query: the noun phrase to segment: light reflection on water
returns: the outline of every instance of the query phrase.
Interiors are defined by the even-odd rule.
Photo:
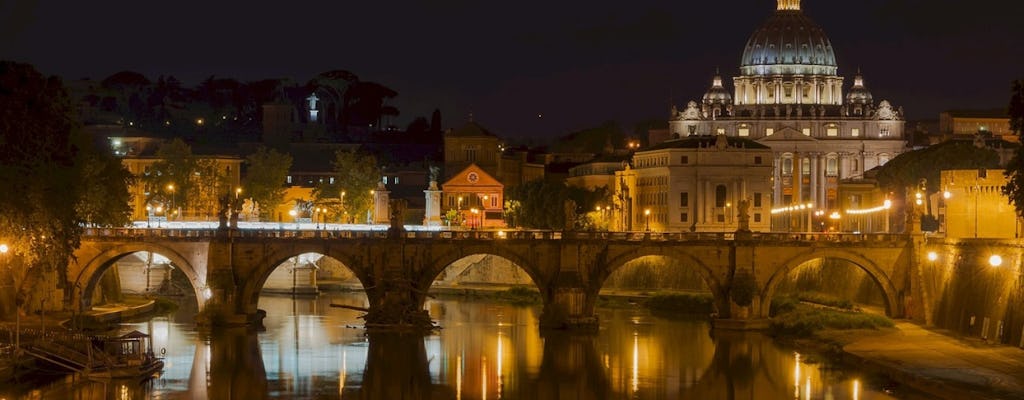
[[[0,398],[159,399],[341,398],[362,399],[692,399],[845,399],[864,400],[892,398],[871,389],[857,373],[808,364],[802,355],[779,347],[760,334],[711,331],[705,321],[681,321],[656,318],[640,310],[600,310],[600,333],[588,336],[545,333],[543,338],[538,328],[539,308],[470,301],[431,300],[426,307],[444,329],[432,336],[364,335],[358,311],[330,307],[330,303],[365,306],[365,297],[361,293],[292,300],[288,297],[263,297],[259,307],[267,311],[266,331],[258,334],[235,332],[205,339],[186,324],[162,318],[123,327],[126,332],[135,329],[152,334],[155,350],[166,349],[165,369],[161,377],[140,385],[133,382],[87,382],[70,378],[12,396],[0,387]]]

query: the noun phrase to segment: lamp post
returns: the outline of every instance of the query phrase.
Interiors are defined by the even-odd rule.
[[[342,191],[340,195],[340,205],[343,215],[347,214],[347,210],[345,210],[344,201],[345,196],[346,192]],[[342,223],[346,222],[343,216],[342,220],[343,219]]]
[[[648,233],[650,231],[650,227],[649,223],[650,217],[650,209],[645,209],[644,213],[645,217],[645,229]]]
[[[174,209],[175,207],[175,185],[172,183],[167,185],[168,192],[169,190],[171,194],[171,198],[170,209]],[[159,220],[158,223],[159,225]]]
[[[150,226],[152,218],[152,208],[150,205],[146,205],[145,210],[146,208],[147,216],[147,228],[150,228]]]

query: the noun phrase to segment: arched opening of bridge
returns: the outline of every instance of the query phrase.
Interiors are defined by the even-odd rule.
[[[264,322],[264,326],[287,324],[307,324],[326,316],[342,324],[363,323],[358,318],[369,304],[362,284],[352,269],[337,259],[320,253],[308,252],[293,255],[277,265],[271,270],[262,284],[257,303],[257,308],[266,312],[267,318]]]
[[[829,257],[814,259],[804,262],[793,268],[783,275],[777,276],[768,289],[770,297],[769,316],[773,317],[790,312],[812,309],[856,313],[869,313],[881,315],[889,315],[890,311],[885,288],[862,266],[846,259]]]
[[[178,309],[173,315],[176,322],[190,323],[199,309],[201,299],[197,299],[197,289],[184,270],[167,256],[153,251],[137,251],[112,258],[104,264],[94,278],[87,282],[79,282],[82,292],[82,300],[83,310],[95,313],[109,310],[128,309],[154,309],[158,312],[173,309]]]
[[[705,317],[713,311],[715,298],[713,290],[695,262],[669,256],[649,255],[635,258],[617,267],[613,265],[609,275],[601,285],[597,305],[613,306],[627,304],[637,304],[646,306],[656,312],[677,313],[691,313]]]
[[[454,329],[449,323],[449,315],[453,313],[479,315],[471,319],[482,324],[508,324],[536,326],[542,302],[541,296],[536,284],[526,269],[507,258],[491,254],[475,254],[460,258],[444,267],[434,278],[429,288],[424,306],[434,321],[447,329]]]

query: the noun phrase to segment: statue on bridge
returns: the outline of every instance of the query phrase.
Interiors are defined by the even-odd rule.
[[[389,220],[390,226],[388,229],[389,237],[397,237],[405,232],[404,224],[405,212],[407,208],[407,202],[403,199],[395,199],[390,201],[390,213]]]
[[[737,232],[750,232],[749,223],[750,218],[749,213],[749,201],[746,199],[741,199],[737,205],[737,213],[738,223]]]

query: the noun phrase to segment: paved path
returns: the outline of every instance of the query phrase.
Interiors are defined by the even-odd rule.
[[[946,399],[1024,399],[1024,349],[1010,346],[994,345],[971,339],[962,340],[931,331],[910,322],[897,322],[895,331],[887,334],[861,338],[843,347],[846,352],[861,359],[865,363],[882,369],[898,380],[921,391]]]

